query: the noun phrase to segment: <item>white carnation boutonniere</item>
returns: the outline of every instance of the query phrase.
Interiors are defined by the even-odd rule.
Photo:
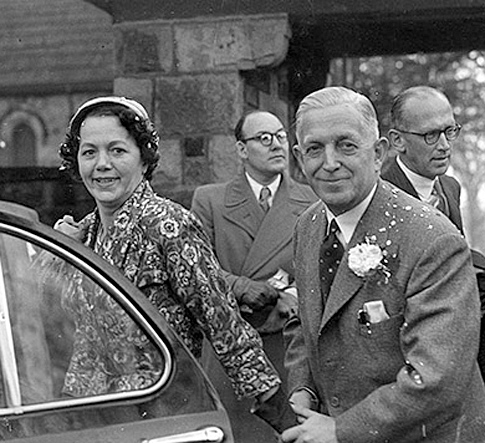
[[[348,255],[348,263],[349,267],[358,277],[365,278],[374,278],[382,275],[384,284],[387,284],[391,275],[389,270],[386,265],[386,250],[383,251],[376,242],[376,236],[365,237],[365,242],[358,244],[349,250]]]

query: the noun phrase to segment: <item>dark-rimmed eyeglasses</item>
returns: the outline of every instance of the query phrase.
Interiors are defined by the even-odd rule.
[[[442,130],[435,130],[424,133],[420,133],[411,131],[407,131],[400,129],[395,129],[400,132],[419,136],[423,137],[426,144],[431,145],[436,144],[443,133],[448,141],[453,141],[460,135],[461,125],[455,124],[454,126],[450,126]]]
[[[272,145],[275,136],[281,144],[282,144],[288,141],[288,133],[284,130],[280,130],[275,133],[263,132],[256,136],[240,140],[242,142],[246,142],[251,140],[255,140],[260,142],[263,146],[267,147]]]

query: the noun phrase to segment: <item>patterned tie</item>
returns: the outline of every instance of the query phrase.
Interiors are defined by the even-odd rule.
[[[260,192],[259,203],[265,213],[269,210],[270,206],[269,203],[269,199],[271,195],[271,192],[269,188],[265,186],[265,187],[262,188]]]
[[[429,198],[428,202],[433,206],[442,212],[449,217],[449,210],[445,195],[442,190],[441,185],[438,180],[435,180],[430,198]]]
[[[339,227],[335,219],[333,219],[330,225],[329,233],[323,241],[321,245],[320,254],[320,266],[321,288],[322,297],[325,304],[331,286],[344,252],[344,248],[337,236],[337,232],[339,231]]]

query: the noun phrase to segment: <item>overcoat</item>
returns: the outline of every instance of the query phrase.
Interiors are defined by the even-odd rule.
[[[270,210],[265,216],[257,201],[244,173],[240,173],[231,182],[205,185],[196,189],[192,204],[192,210],[201,220],[211,240],[223,269],[236,275],[241,275],[260,281],[269,279],[280,267],[293,276],[292,253],[292,243],[293,229],[299,215],[312,203],[316,201],[316,197],[310,187],[299,183],[284,174]]]
[[[431,443],[480,443],[485,439],[485,389],[476,361],[479,332],[479,300],[470,252],[462,235],[442,213],[410,196],[387,182],[379,180],[376,192],[357,226],[345,252],[324,306],[320,290],[319,267],[319,246],[326,231],[327,220],[323,202],[314,203],[301,217],[296,227],[295,240],[296,281],[299,293],[299,315],[288,322],[285,334],[287,348],[286,359],[290,390],[306,387],[314,391],[321,402],[321,411],[336,418],[336,430],[339,443],[362,443],[379,442],[406,443],[424,441]],[[378,265],[374,262],[366,271],[349,263],[349,252],[358,246],[370,260],[368,245],[376,245],[384,256]],[[372,301],[382,303],[388,317],[371,324],[361,313],[365,304]]]

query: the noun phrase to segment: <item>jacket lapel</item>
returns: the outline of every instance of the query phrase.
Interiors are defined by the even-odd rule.
[[[369,205],[358,224],[345,252],[332,285],[321,320],[320,330],[324,328],[331,318],[360,290],[364,283],[364,279],[356,275],[348,266],[348,251],[358,244],[364,242],[366,237],[376,236],[378,246],[386,245],[388,229],[380,230],[378,224],[382,219],[386,207],[388,203],[388,198],[384,190],[384,185],[379,180],[376,192]]]
[[[452,186],[450,186],[449,181],[445,177],[441,176],[439,180],[444,195],[447,200],[448,206],[450,213],[449,217],[453,223],[457,226],[460,231],[463,231],[463,226],[461,218],[460,209],[460,204],[453,192]]]
[[[259,228],[264,216],[263,212],[256,200],[243,172],[235,180],[228,184],[226,189],[224,207],[225,207],[224,218],[248,233],[252,238],[256,237]]]
[[[300,254],[297,258],[296,266],[299,270],[297,284],[298,290],[303,294],[307,294],[307,297],[301,297],[299,301],[307,319],[309,328],[312,332],[312,336],[317,337],[319,329],[321,325],[324,308],[321,294],[319,260],[320,245],[325,235],[327,227],[327,219],[323,203],[320,201],[314,208],[310,216],[311,222],[308,229],[301,232],[299,236],[299,248]]]
[[[293,234],[294,225],[298,216],[304,210],[304,205],[297,205],[292,190],[288,184],[288,178],[283,176],[279,187],[269,211],[261,222],[254,241],[248,253],[241,272],[245,275],[251,276],[256,274],[258,270],[265,266],[277,253],[291,242]],[[289,223],[289,218],[293,221]]]

